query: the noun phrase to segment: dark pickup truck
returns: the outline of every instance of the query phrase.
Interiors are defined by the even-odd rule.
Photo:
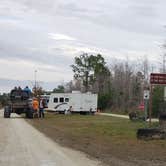
[[[25,113],[26,117],[29,118],[33,118],[32,100],[32,94],[26,91],[22,90],[12,90],[10,93],[10,98],[7,105],[5,106],[4,111],[4,118],[10,118],[11,113],[13,113],[20,114]]]

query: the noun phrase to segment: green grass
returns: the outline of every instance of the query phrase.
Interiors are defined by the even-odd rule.
[[[28,120],[32,125],[52,139],[61,144],[85,152],[94,157],[100,158],[103,161],[111,165],[109,158],[110,156],[114,156],[119,158],[123,160],[128,160],[132,161],[132,158],[138,158],[138,160],[151,160],[151,159],[155,160],[156,156],[162,161],[164,159],[165,161],[166,148],[165,150],[166,145],[166,141],[162,140],[154,141],[139,141],[136,137],[136,133],[138,128],[146,128],[150,125],[147,122],[139,121],[133,122],[127,119],[105,116],[96,115],[94,116],[76,115],[72,115],[46,114],[46,118],[41,120],[33,119],[35,120]],[[158,123],[153,123],[153,127],[158,126]]]
[[[71,115],[66,115],[68,116],[62,115],[57,115],[47,114],[46,117],[43,122],[47,122],[47,126],[54,128],[63,130],[71,135],[75,137],[80,137],[80,135],[92,137],[96,136],[105,139],[119,139],[123,140],[132,139],[136,139],[136,133],[138,128],[146,128],[148,127],[148,123],[140,121],[133,122],[129,120],[121,118],[110,117],[104,116],[91,116]],[[156,123],[152,125],[156,126],[158,124]]]

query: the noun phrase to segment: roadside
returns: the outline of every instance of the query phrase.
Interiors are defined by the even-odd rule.
[[[48,113],[45,119],[39,120],[27,120],[31,125],[35,126],[38,130],[42,132],[55,141],[62,145],[78,150],[82,151],[99,160],[109,165],[114,166],[140,166],[144,165],[151,166],[161,166],[166,165],[166,140],[145,141],[141,141],[136,139],[136,132],[138,128],[146,127],[149,125],[144,122],[132,122],[127,119],[123,118],[117,118],[109,116],[91,116],[69,115],[58,115]],[[157,125],[155,122],[153,125]]]
[[[14,114],[13,113],[11,119],[4,119],[2,114],[2,110],[0,110],[0,146],[0,166],[68,166],[66,165],[73,166],[85,166],[85,162],[87,166],[95,166],[104,165],[96,160],[90,159],[83,153],[67,148],[62,147],[41,133],[33,127],[27,123],[24,119]]]

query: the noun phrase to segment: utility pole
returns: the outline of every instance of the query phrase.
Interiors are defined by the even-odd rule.
[[[163,74],[165,74],[166,72],[166,65],[165,67],[166,61],[166,53],[164,53],[163,56]],[[164,86],[164,101],[166,101],[166,86]],[[164,47],[165,49],[165,46]]]
[[[89,75],[89,71],[87,70],[85,73],[85,84],[86,92],[88,92],[89,88],[89,84],[88,79]]]
[[[34,93],[35,91],[35,96],[37,96],[37,80],[36,82],[37,76],[37,70],[33,71],[36,73],[34,73],[34,77],[35,81],[34,79],[35,83],[35,87],[33,88],[35,88]]]
[[[165,75],[166,69],[165,65],[166,61],[166,54],[164,52],[163,59],[163,72]]]

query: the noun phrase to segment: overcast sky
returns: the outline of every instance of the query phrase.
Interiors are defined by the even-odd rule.
[[[62,82],[71,80],[73,74],[70,66],[73,62],[74,57],[79,55],[83,52],[99,53],[103,54],[106,59],[108,64],[110,64],[112,58],[122,59],[127,57],[130,59],[134,59],[141,58],[147,55],[149,59],[155,60],[157,61],[161,52],[160,46],[166,39],[166,30],[163,25],[166,25],[166,9],[165,11],[166,1],[162,0],[78,0],[0,0],[0,79],[29,80],[34,80],[34,71],[37,70],[37,79],[41,81],[54,82]]]

